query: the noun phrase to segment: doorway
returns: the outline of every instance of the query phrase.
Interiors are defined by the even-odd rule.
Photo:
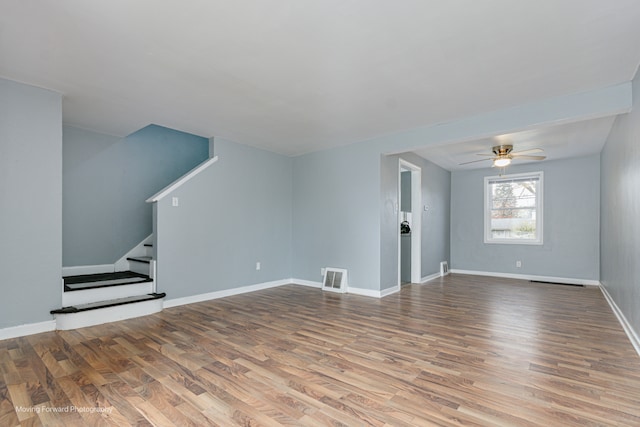
[[[421,168],[413,164],[399,158],[398,182],[398,289],[403,281],[402,279],[403,265],[407,270],[406,278],[409,278],[411,283],[421,283],[421,221],[422,217],[421,213],[422,197]],[[403,221],[407,222],[410,230],[409,233],[403,233],[400,225]],[[408,204],[406,198],[411,198]],[[403,187],[403,175],[405,184]],[[405,199],[403,204],[403,194]]]

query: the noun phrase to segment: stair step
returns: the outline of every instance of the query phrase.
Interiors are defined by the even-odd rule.
[[[122,272],[108,273],[86,275],[72,276],[64,277],[64,291],[67,292],[77,291],[107,287],[127,285],[139,283],[151,282],[153,280],[147,275],[138,273],[131,271],[126,271]]]
[[[63,308],[50,311],[54,316],[57,330],[67,330],[81,328],[154,314],[162,311],[165,293],[136,294],[117,297],[110,296],[108,291],[100,300],[94,300],[86,302],[69,303]],[[84,292],[105,292],[105,289],[98,289]],[[80,294],[81,292],[67,293],[73,295]],[[142,285],[130,285],[134,287]],[[128,287],[119,287],[119,289]]]
[[[112,307],[158,299],[166,297],[166,293],[150,293],[152,294],[141,295],[129,297],[83,304],[74,306],[64,307],[60,309],[52,310],[50,314],[69,314],[110,307]]]
[[[153,258],[149,256],[139,256],[137,257],[128,257],[127,260],[130,261],[140,262],[143,263],[150,264]]]
[[[121,272],[114,272],[106,273],[92,274],[69,276],[64,277],[65,284],[85,283],[105,280],[120,279],[124,278],[141,277],[145,276],[131,271],[123,271]]]

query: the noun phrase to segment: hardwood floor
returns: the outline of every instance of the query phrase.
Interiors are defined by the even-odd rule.
[[[598,289],[529,283],[522,281],[471,276],[453,275],[422,285],[407,285],[398,293],[380,300],[347,294],[342,295],[299,286],[286,286],[212,301],[167,309],[156,315],[78,330],[53,332],[0,341],[0,426],[29,425],[180,425],[407,426],[640,426],[640,359]]]

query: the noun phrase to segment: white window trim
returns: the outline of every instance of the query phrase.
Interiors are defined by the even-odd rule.
[[[543,245],[543,219],[544,215],[543,204],[543,195],[544,189],[543,174],[542,170],[537,172],[525,173],[497,176],[486,176],[484,179],[484,244],[507,244],[530,245]],[[536,219],[537,239],[501,239],[491,238],[491,215],[489,203],[489,181],[498,181],[503,180],[508,181],[514,179],[526,178],[527,177],[535,177],[539,179],[539,183],[538,194],[536,194]]]

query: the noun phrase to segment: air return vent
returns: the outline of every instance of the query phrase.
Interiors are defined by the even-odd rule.
[[[325,271],[322,289],[329,291],[342,293],[346,292],[347,288],[347,270],[343,269],[327,267]]]
[[[440,275],[443,276],[448,275],[449,273],[448,262],[446,261],[444,261],[440,263]]]

